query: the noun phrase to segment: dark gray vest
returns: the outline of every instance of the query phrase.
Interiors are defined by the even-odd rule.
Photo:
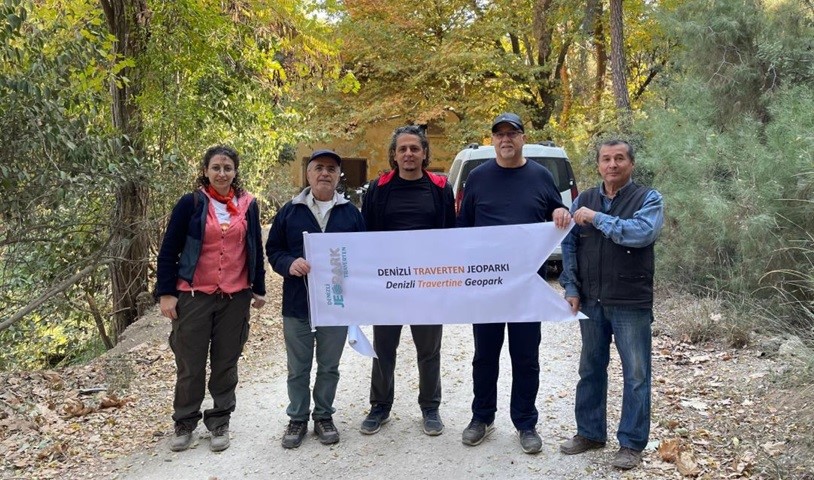
[[[654,243],[642,248],[635,248],[618,245],[604,235],[592,225],[581,226],[578,253],[578,273],[581,284],[580,291],[583,302],[597,300],[603,305],[639,308],[652,308],[653,300],[654,254]],[[632,183],[622,189],[613,200],[609,211],[604,212],[599,187],[591,188],[579,196],[579,205],[623,219],[629,219],[641,208],[647,195],[651,189]]]

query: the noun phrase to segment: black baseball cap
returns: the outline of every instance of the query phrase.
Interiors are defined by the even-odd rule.
[[[340,167],[341,165],[342,159],[337,153],[331,150],[325,149],[320,149],[322,150],[317,150],[313,152],[310,156],[308,163],[319,157],[326,156],[331,158],[335,160]]]
[[[517,114],[506,112],[507,113],[502,113],[495,118],[492,124],[491,130],[494,134],[497,126],[501,123],[508,123],[521,132],[524,132],[524,128],[523,123],[521,119]]]

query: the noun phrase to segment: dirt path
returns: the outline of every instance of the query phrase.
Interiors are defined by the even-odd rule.
[[[472,338],[471,326],[445,326],[442,367],[444,393],[441,411],[447,430],[438,438],[421,434],[414,347],[408,332],[402,332],[393,420],[375,436],[360,435],[358,428],[367,411],[371,361],[347,347],[342,363],[335,419],[343,440],[332,448],[320,445],[312,433],[298,450],[285,450],[279,445],[286,419],[285,359],[280,324],[280,278],[269,275],[269,305],[252,318],[252,333],[242,358],[237,410],[232,418],[232,447],[219,455],[209,451],[207,438],[200,438],[188,452],[172,453],[168,448],[175,365],[167,340],[170,324],[154,310],[129,328],[118,347],[86,364],[48,371],[0,372],[0,479],[110,479],[205,480],[293,478],[388,479],[567,479],[600,478],[651,479],[814,478],[814,450],[812,392],[785,382],[800,364],[787,340],[757,337],[753,348],[734,348],[719,341],[692,343],[689,333],[699,319],[720,317],[716,301],[662,291],[657,295],[653,356],[653,390],[650,444],[641,467],[625,473],[607,468],[616,449],[615,432],[619,414],[621,374],[617,355],[612,352],[609,391],[609,446],[574,458],[559,454],[558,445],[573,434],[573,402],[580,340],[577,323],[543,324],[538,430],[545,441],[542,453],[530,456],[521,452],[508,415],[511,375],[507,350],[504,345],[496,430],[480,447],[465,447],[460,434],[470,419]]]
[[[334,417],[341,435],[341,442],[334,446],[322,446],[312,432],[299,449],[285,450],[280,445],[281,436],[288,419],[284,412],[287,404],[284,350],[274,347],[268,359],[244,370],[238,392],[238,409],[231,419],[232,443],[228,450],[220,454],[210,453],[205,432],[188,452],[171,453],[163,440],[154,449],[121,462],[119,479],[267,479],[290,475],[294,478],[310,478],[328,475],[332,478],[448,479],[455,478],[613,478],[617,476],[606,468],[615,449],[612,442],[605,450],[569,458],[558,452],[558,444],[573,432],[573,390],[577,377],[579,332],[577,323],[544,324],[541,351],[541,383],[537,404],[540,411],[539,431],[544,441],[543,451],[537,455],[527,455],[521,451],[508,415],[509,395],[511,380],[508,352],[504,345],[495,432],[479,447],[467,447],[461,443],[461,432],[470,419],[472,338],[471,325],[445,326],[442,355],[443,397],[441,413],[447,427],[440,437],[427,437],[420,430],[421,414],[416,402],[418,382],[414,347],[408,331],[403,332],[396,375],[396,397],[391,421],[376,435],[364,436],[357,429],[368,408],[368,390],[371,361],[346,346],[341,368],[341,378],[335,405],[338,410]],[[370,339],[370,328],[364,328]],[[613,400],[611,408],[619,408]]]

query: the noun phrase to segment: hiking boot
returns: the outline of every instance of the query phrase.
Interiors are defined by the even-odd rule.
[[[186,450],[190,447],[193,441],[193,435],[194,429],[182,424],[175,424],[174,431],[174,436],[171,440],[170,449],[175,452],[178,452]]]
[[[288,449],[296,448],[300,446],[307,432],[307,421],[299,421],[291,420],[286,429],[282,441],[282,447]]]
[[[590,450],[602,448],[605,446],[605,442],[600,442],[588,439],[579,435],[575,435],[572,439],[567,441],[560,446],[560,452],[567,455],[571,455],[580,454]]]
[[[367,435],[372,435],[380,431],[382,425],[386,423],[390,420],[389,413],[390,415],[390,410],[383,406],[379,405],[376,405],[371,408],[370,412],[362,423],[360,428],[360,432]]]
[[[464,430],[462,434],[462,441],[465,445],[474,446],[479,445],[494,429],[494,423],[487,424],[477,420],[472,420],[468,426]]]
[[[210,450],[214,452],[220,452],[226,450],[230,445],[229,423],[217,427],[211,431],[210,440]]]
[[[613,467],[625,470],[629,470],[637,466],[641,461],[641,452],[632,449],[627,447],[621,447],[614,457],[612,463]]]
[[[441,434],[445,428],[437,409],[435,410],[431,410],[423,413],[422,429],[425,434],[431,436],[436,436]]]
[[[340,439],[339,434],[331,418],[324,419],[314,419],[315,424],[314,427],[315,432],[319,437],[320,443],[326,445],[338,443]]]
[[[519,430],[517,432],[522,450],[528,454],[535,454],[540,452],[542,448],[542,442],[541,438],[535,429],[528,429],[526,430]]]

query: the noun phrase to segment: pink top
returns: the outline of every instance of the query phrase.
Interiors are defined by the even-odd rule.
[[[239,215],[230,217],[230,223],[222,226],[219,222],[215,206],[218,202],[210,197],[202,248],[193,279],[194,291],[208,294],[219,292],[231,294],[250,288],[248,269],[246,237],[247,227],[246,213],[253,198],[250,194],[245,193],[240,197],[236,197]],[[188,282],[179,278],[177,285],[177,290],[189,292],[193,290]]]

